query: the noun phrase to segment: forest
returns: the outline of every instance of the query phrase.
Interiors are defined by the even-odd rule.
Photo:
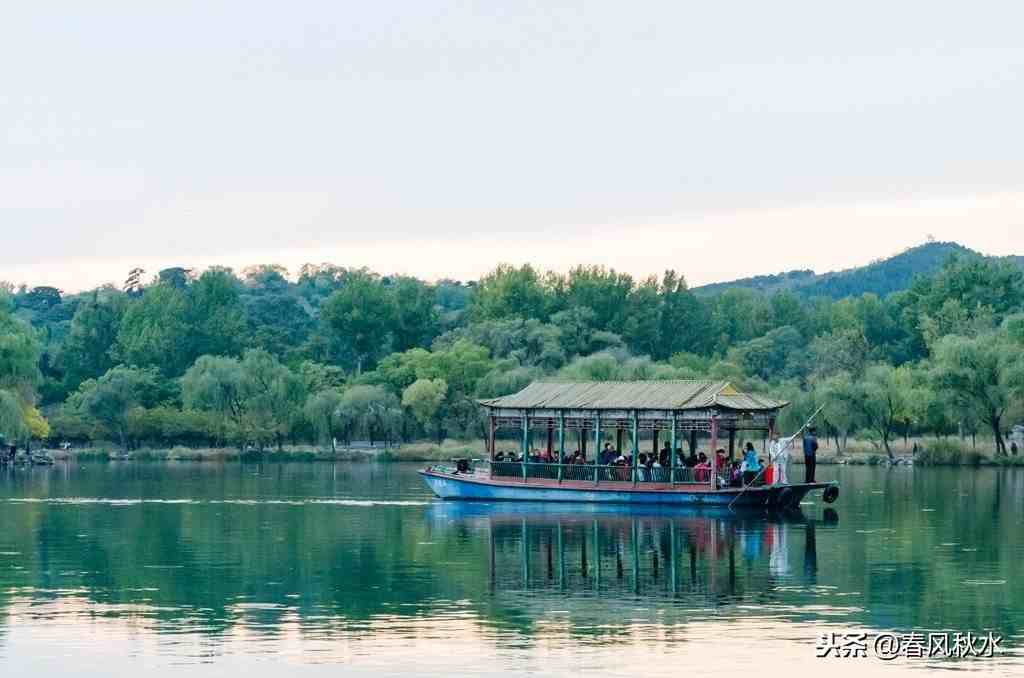
[[[273,449],[301,443],[328,447],[331,440],[409,441],[477,438],[485,431],[476,399],[515,392],[533,380],[717,379],[793,402],[784,412],[783,430],[795,429],[817,403],[825,403],[822,424],[840,450],[852,436],[867,439],[891,457],[895,439],[981,435],[995,457],[1011,454],[1007,432],[1024,414],[1024,273],[1017,263],[953,253],[938,268],[911,276],[899,267],[900,286],[884,295],[867,292],[842,297],[726,286],[696,293],[675,270],[641,280],[601,266],[579,266],[566,273],[543,272],[529,265],[499,265],[478,281],[425,280],[327,264],[304,266],[293,275],[279,265],[255,265],[237,273],[228,268],[131,270],[124,283],[68,295],[52,287],[0,283],[0,437],[11,442],[50,444],[106,442],[124,448],[177,446]],[[872,280],[885,273],[873,263]]]

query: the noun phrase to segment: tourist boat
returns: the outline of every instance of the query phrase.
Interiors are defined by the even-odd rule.
[[[809,492],[821,490],[826,503],[834,502],[839,493],[838,483],[754,483],[741,487],[729,486],[725,478],[707,468],[691,468],[678,461],[682,441],[694,453],[704,444],[709,459],[721,448],[731,461],[736,455],[737,434],[760,443],[762,458],[769,462],[766,441],[773,433],[778,412],[789,403],[738,391],[728,381],[678,380],[670,381],[598,382],[534,382],[516,394],[478,401],[486,411],[488,423],[487,459],[458,460],[453,464],[435,464],[419,472],[430,489],[441,499],[496,501],[593,502],[639,505],[651,504],[785,508],[797,507]],[[650,437],[649,453],[659,456],[661,440],[673,451],[665,467],[649,469],[639,464],[642,434]],[[498,431],[514,429],[519,460],[506,462],[498,449]],[[595,463],[604,442],[613,443],[617,456],[625,452],[633,460],[629,466]],[[586,463],[564,463],[568,444],[573,438]],[[545,451],[537,452],[532,443],[538,431],[544,433]],[[588,441],[592,443],[592,455],[587,452]],[[624,449],[624,438],[628,434],[628,449]],[[546,463],[541,457],[559,460]]]

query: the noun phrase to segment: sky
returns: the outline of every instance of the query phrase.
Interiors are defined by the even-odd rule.
[[[1024,4],[1017,2],[854,2],[578,2],[307,1],[43,2],[5,6],[0,37],[0,280],[55,285],[70,292],[124,280],[128,269],[278,263],[295,270],[305,262],[327,262],[427,278],[475,279],[502,261],[564,271],[579,263],[601,264],[644,277],[674,268],[693,285],[797,268],[825,271],[865,264],[935,237],[996,255],[1024,253],[1024,39]]]

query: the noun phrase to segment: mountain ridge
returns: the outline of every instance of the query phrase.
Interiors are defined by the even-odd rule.
[[[908,288],[916,276],[932,274],[940,269],[950,256],[1010,262],[1024,269],[1024,256],[988,256],[955,242],[933,241],[909,248],[891,257],[875,260],[863,266],[821,273],[808,269],[791,270],[772,275],[761,275],[692,288],[696,294],[709,296],[731,289],[745,289],[767,293],[790,291],[807,298],[824,297],[835,299],[872,292],[881,297]]]

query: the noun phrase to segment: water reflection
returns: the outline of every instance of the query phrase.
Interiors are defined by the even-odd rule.
[[[996,630],[1017,648],[1024,623],[1024,580],[1021,576],[1024,473],[883,473],[877,469],[824,469],[845,474],[840,515],[817,504],[791,514],[732,513],[724,509],[636,509],[582,505],[453,503],[434,501],[410,466],[126,464],[91,465],[0,475],[0,663],[9,675],[61,674],[71,654],[78,669],[91,657],[98,675],[108,675],[112,665],[131,675],[161,665],[214,663],[229,672],[277,673],[246,664],[254,656],[305,665],[329,661],[369,672],[454,674],[510,671],[558,674],[561,667],[620,675],[642,664],[644,673],[673,675],[684,660],[727,674],[758,669],[757,657],[797,662],[813,659],[814,638],[828,628],[874,630]],[[710,637],[728,638],[713,665],[702,663]],[[656,666],[642,663],[654,652],[662,658]],[[732,656],[721,651],[725,645],[745,650]]]
[[[437,529],[484,529],[488,543],[489,586],[492,592],[540,593],[544,591],[620,600],[632,597],[668,598],[695,607],[736,605],[753,599],[762,604],[777,599],[780,587],[801,583],[811,587],[817,584],[817,529],[836,529],[839,514],[830,509],[820,518],[809,518],[799,511],[772,514],[690,509],[631,509],[585,505],[494,504],[449,502],[432,504],[427,513]],[[800,562],[794,562],[791,553],[793,538],[802,542]]]

